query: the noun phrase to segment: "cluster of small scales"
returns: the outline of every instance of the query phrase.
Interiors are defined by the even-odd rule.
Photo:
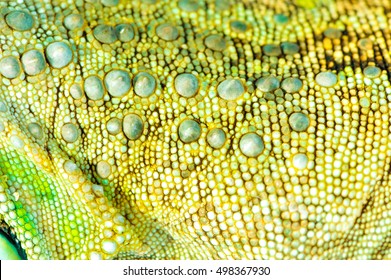
[[[359,13],[351,18],[341,13],[341,20],[334,20],[337,7],[343,11],[350,9],[340,3],[330,4],[330,9],[263,3],[254,4],[182,0],[178,1],[104,1],[100,3],[34,3],[1,3],[0,33],[1,115],[1,175],[0,194],[1,216],[15,232],[29,258],[269,258],[390,258],[390,238],[384,232],[390,232],[391,222],[390,189],[385,178],[390,160],[389,113],[388,102],[390,87],[387,72],[376,65],[379,60],[375,50],[386,44],[383,38],[357,38],[352,42],[343,42],[345,34],[358,29],[365,16]],[[373,21],[376,28],[385,30],[384,16]],[[363,211],[370,202],[375,209]],[[360,67],[354,68],[356,59],[361,60]],[[369,233],[362,233],[369,224]]]

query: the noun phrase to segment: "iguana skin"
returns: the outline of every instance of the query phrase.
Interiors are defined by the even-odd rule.
[[[391,5],[389,0],[271,1],[267,0],[219,1],[108,0],[98,1],[26,1],[0,1],[0,59],[12,55],[21,67],[16,77],[6,78],[7,71],[18,67],[5,62],[0,79],[0,218],[10,229],[29,259],[391,259],[391,135],[390,131],[391,89],[389,80],[391,76]],[[130,88],[122,97],[114,97],[104,80],[112,69],[124,70],[133,82]],[[38,74],[29,76],[21,57],[32,48],[44,54],[44,70]],[[175,86],[175,78],[182,73],[191,73],[198,81],[197,93],[190,97],[181,96]],[[130,139],[122,126],[110,127],[116,133],[108,133],[108,121],[116,117],[120,124],[130,112],[140,117],[142,126],[130,128],[130,132],[142,133]],[[148,72],[156,82],[151,96],[143,97],[136,93],[135,76],[141,72]],[[194,120],[200,129],[197,140],[185,143],[177,131],[185,119]],[[66,59],[66,52],[51,61],[48,46],[54,42],[65,42],[73,56],[67,65],[56,67],[56,63]],[[103,81],[103,96],[94,100],[86,92],[86,79],[92,75]],[[247,156],[245,147],[254,153],[261,145],[240,147],[242,136],[254,132],[265,146],[259,155]],[[222,128],[227,139],[221,148],[213,148],[206,137],[212,128]],[[295,112],[307,116],[309,123],[301,132],[288,119]],[[130,23],[134,37],[121,40],[116,25]],[[14,11],[25,11],[21,27],[9,15]],[[244,86],[227,89],[218,86],[228,79]],[[279,81],[276,89],[259,78],[274,77]],[[109,26],[107,33],[94,31],[100,23]],[[144,92],[152,80],[147,80],[139,89]],[[28,14],[33,18],[32,26],[28,21]],[[318,73],[327,73],[322,81]]]

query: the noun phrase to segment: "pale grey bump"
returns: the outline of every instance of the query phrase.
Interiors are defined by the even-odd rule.
[[[230,101],[234,100],[240,97],[245,91],[245,89],[242,82],[238,79],[228,78],[220,83],[217,88],[218,95],[223,99]]]
[[[199,123],[193,120],[189,119],[187,119],[182,122],[179,126],[179,138],[185,143],[190,143],[198,140],[201,134],[201,128]]]
[[[197,92],[199,88],[199,83],[197,77],[192,74],[188,73],[184,73],[179,75],[175,78],[174,85],[175,89],[178,93],[180,95],[187,98],[193,97]]]
[[[223,146],[226,141],[226,135],[223,129],[219,128],[214,128],[209,131],[207,135],[207,141],[210,146],[215,149],[219,149]]]
[[[275,77],[271,75],[270,76],[264,77],[262,77],[256,81],[256,85],[258,89],[264,92],[271,92],[279,88],[280,86],[280,81]]]
[[[115,69],[107,73],[104,79],[105,83],[105,85],[110,95],[114,97],[121,97],[128,93],[131,87],[131,80],[129,75],[126,71],[122,70]]]
[[[93,34],[94,36],[99,42],[107,44],[111,44],[115,42],[118,39],[116,31],[112,26],[111,26],[103,24],[96,26],[93,31]]]
[[[12,56],[5,56],[7,57],[3,57],[0,61],[0,74],[9,79],[13,79],[19,76],[21,72],[21,68],[18,59]]]
[[[40,140],[44,137],[44,132],[40,124],[39,124],[35,122],[31,122],[33,123],[29,123],[27,128],[30,133],[35,139]]]
[[[112,171],[111,169],[111,165],[105,161],[103,160],[99,162],[98,161],[96,168],[97,173],[100,177],[104,179],[110,176]]]
[[[83,94],[83,91],[80,85],[76,83],[74,84],[72,84],[69,90],[72,97],[73,98],[76,100],[82,98]]]
[[[27,31],[31,29],[33,27],[34,21],[31,15],[28,13],[24,11],[14,10],[16,11],[12,11],[6,15],[5,19],[7,24],[12,28],[17,31]]]
[[[47,46],[45,51],[47,59],[50,65],[54,68],[60,69],[66,66],[72,61],[73,55],[71,48],[65,43],[63,42],[53,42]]]
[[[372,79],[379,77],[381,73],[381,69],[379,67],[375,66],[368,66],[364,68],[363,72],[365,77]]]
[[[302,132],[307,130],[310,124],[310,121],[307,115],[299,112],[294,112],[296,113],[291,114],[288,121],[290,125],[293,130],[298,132]]]
[[[122,131],[122,120],[119,119],[115,117],[112,117],[107,123],[106,127],[108,132],[113,135],[116,135]]]
[[[338,78],[336,74],[330,71],[325,71],[317,74],[317,75],[315,78],[316,83],[321,86],[324,87],[332,87],[336,85],[338,81]]]
[[[22,55],[21,60],[23,68],[26,74],[31,75],[31,76],[40,74],[45,68],[46,66],[46,62],[44,56],[40,51],[36,50],[29,50]]]
[[[260,155],[263,152],[264,148],[264,143],[262,139],[258,134],[250,132],[242,136],[239,142],[239,146],[240,150],[245,156],[250,157],[256,157]]]
[[[243,21],[235,20],[230,23],[230,27],[233,32],[240,33],[244,33],[249,30],[249,27],[247,23]]]
[[[136,114],[132,113],[126,115],[123,120],[123,131],[126,137],[131,140],[136,140],[141,137],[144,127],[143,121],[142,121],[141,117]]]
[[[226,40],[220,35],[218,34],[213,34],[208,36],[207,36],[204,41],[205,46],[211,50],[221,52],[225,50],[227,46]]]
[[[79,14],[71,14],[67,16],[66,16],[64,20],[64,25],[67,29],[72,31],[73,30],[79,29],[84,26],[84,21],[83,17]]]
[[[100,77],[95,75],[90,75],[92,76],[87,77],[84,82],[84,90],[88,98],[95,101],[103,98],[105,90],[104,89],[103,83]]]
[[[307,168],[308,164],[308,158],[306,154],[299,153],[295,155],[294,154],[292,161],[293,166],[297,169],[303,169]]]
[[[137,95],[144,98],[151,96],[154,92],[156,87],[156,81],[154,77],[150,74],[146,72],[140,72],[135,76],[134,81],[134,90],[136,94]]]
[[[263,51],[265,55],[270,56],[278,57],[279,56],[282,54],[282,51],[280,46],[275,44],[268,44],[263,47]]]
[[[75,142],[79,137],[79,133],[78,128],[75,124],[71,123],[67,123],[63,125],[61,129],[61,133],[62,137],[66,142],[71,143]]]
[[[70,160],[66,160],[63,165],[64,171],[70,175],[73,175],[79,173],[81,171],[79,167],[76,164],[76,163]]]
[[[134,38],[135,34],[133,27],[129,24],[120,24],[115,27],[115,29],[118,39],[122,42],[128,42],[132,40]]]
[[[283,80],[280,87],[288,93],[294,93],[299,91],[303,86],[303,84],[301,80],[295,77],[291,77]]]
[[[164,23],[157,26],[156,31],[157,36],[162,39],[166,41],[171,41],[176,40],[179,36],[179,32],[177,28],[178,27],[176,27],[170,23]]]
[[[299,53],[300,49],[299,45],[295,43],[289,42],[283,42],[281,45],[282,50],[285,55],[293,55],[297,53]]]

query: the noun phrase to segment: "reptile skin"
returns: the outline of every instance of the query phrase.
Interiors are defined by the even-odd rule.
[[[391,5],[389,0],[288,0],[284,1],[262,0],[179,0],[124,0],[48,1],[0,1],[0,218],[2,225],[23,249],[29,259],[391,259],[391,130],[390,126],[391,106]]]

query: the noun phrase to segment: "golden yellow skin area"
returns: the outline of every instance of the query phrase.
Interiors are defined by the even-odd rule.
[[[21,68],[16,77],[6,78],[8,71],[18,67],[7,60],[0,76],[0,217],[16,234],[29,259],[95,259],[100,258],[147,259],[391,259],[391,197],[390,178],[391,142],[390,125],[391,91],[389,79],[391,71],[391,8],[389,0],[313,1],[230,1],[216,0],[194,1],[145,0],[141,1],[27,1],[0,2],[0,59],[9,56],[14,57]],[[114,97],[104,79],[114,69],[126,71],[133,85],[121,96]],[[45,55],[44,70],[31,76],[20,57],[33,48]],[[175,78],[181,73],[192,73],[198,81],[197,92],[191,96],[181,96],[175,86]],[[146,97],[136,94],[134,77],[141,72],[150,73],[157,83],[152,94]],[[113,28],[127,22],[135,33],[130,40],[110,39],[113,30],[94,34],[95,27],[102,24]],[[262,139],[264,147],[260,154],[249,155],[240,144],[242,137],[252,131]],[[72,57],[68,64],[57,67],[55,63],[66,57],[66,52],[51,62],[48,47],[52,42],[65,42]],[[195,120],[200,130],[197,140],[187,143],[179,134],[179,126],[186,119]],[[224,89],[218,87],[224,81],[232,78],[243,86],[244,92],[230,99],[224,98]],[[126,132],[125,118],[129,113],[139,116],[142,126],[133,140]],[[207,139],[208,131],[221,127],[227,139],[219,149],[211,146]],[[103,82],[103,96],[94,96],[88,93],[87,78],[93,75]],[[9,15],[12,11],[23,11],[32,17],[34,23],[19,27]],[[261,77],[277,77],[279,87],[269,92],[256,85]],[[288,121],[293,112],[307,116],[309,123],[301,131]],[[293,91],[290,87],[299,81],[303,84]],[[112,119],[123,127],[107,125]],[[157,28],[167,22],[168,28]],[[326,76],[321,79],[317,75],[324,72]]]

